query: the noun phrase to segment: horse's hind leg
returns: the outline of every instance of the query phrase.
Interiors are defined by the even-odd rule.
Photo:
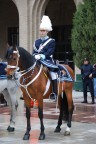
[[[67,125],[69,127],[71,127],[72,116],[74,108],[73,102],[73,100],[71,105],[73,106],[69,109],[69,112]]]
[[[68,116],[67,127],[64,134],[65,136],[70,135],[70,131],[72,118],[73,110],[74,109],[72,97],[72,92],[68,91],[70,92],[66,93],[68,105]]]
[[[61,131],[61,128],[60,128],[62,124],[63,112],[63,101],[61,97],[59,97],[60,102],[59,100],[60,103],[59,106],[60,104],[60,112],[58,122],[56,129],[53,131],[56,133]]]
[[[26,105],[26,114],[27,122],[27,126],[26,133],[24,135],[23,140],[29,140],[30,136],[31,125],[30,124],[30,107],[29,109]]]
[[[15,130],[15,125],[16,111],[15,105],[16,101],[16,97],[14,96],[10,93],[10,96],[8,90],[6,89],[2,92],[4,96],[4,97],[6,100],[11,110],[10,121],[10,123],[7,129],[9,133],[10,132],[16,131]]]
[[[44,130],[45,128],[44,129],[43,118],[43,108],[38,107],[38,115],[40,120],[41,128],[41,132],[39,138],[39,140],[44,140],[45,138]]]

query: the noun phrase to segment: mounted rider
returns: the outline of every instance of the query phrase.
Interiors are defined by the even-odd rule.
[[[53,64],[55,67],[54,59],[53,61],[53,56],[55,49],[55,40],[53,38],[49,38],[48,34],[51,30],[52,32],[52,25],[51,21],[48,16],[45,16],[45,14],[42,18],[40,25],[40,38],[35,41],[34,45],[33,56],[34,56],[36,60],[42,61],[43,60],[49,63],[49,64]],[[53,92],[50,96],[51,99],[56,99],[57,97],[57,74],[54,70],[54,68],[49,68],[49,65],[48,68],[50,71],[50,75],[52,80]],[[58,69],[57,65],[56,68]]]

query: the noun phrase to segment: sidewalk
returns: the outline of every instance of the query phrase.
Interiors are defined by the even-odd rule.
[[[57,124],[57,120],[48,119],[44,119],[45,130],[45,134],[46,134],[45,140],[38,140],[38,138],[40,134],[40,123],[38,118],[31,118],[31,124],[32,128],[30,134],[30,140],[26,141],[22,140],[23,137],[26,129],[26,120],[25,116],[17,116],[16,119],[16,131],[14,132],[8,133],[6,129],[7,129],[9,123],[10,117],[9,119],[9,115],[1,115],[0,113],[0,144],[35,144],[82,144],[96,144],[96,125],[95,123],[87,124],[89,123],[84,123],[72,122],[71,135],[69,136],[64,136],[64,134],[66,127],[66,123],[63,123],[61,128],[61,132],[59,133],[54,133],[54,129],[55,129]]]
[[[76,103],[80,103],[84,100],[83,93],[84,92],[78,91],[73,90],[72,97],[73,95],[73,101]],[[87,92],[87,99],[90,104],[92,100],[91,97],[90,92]],[[96,100],[95,99],[95,101],[96,101]]]
[[[80,103],[84,100],[83,96],[83,92],[79,91],[77,91],[73,90],[72,94],[74,103]],[[91,98],[90,92],[86,93],[88,94],[87,97],[88,102],[91,103],[92,99]],[[48,99],[44,99],[44,102],[53,102],[53,101]]]
[[[59,116],[59,112],[58,110],[56,114],[56,110],[55,105],[57,104],[53,102],[48,99],[47,99],[45,104],[44,107],[44,120],[46,139],[43,141],[39,141],[38,139],[40,132],[40,123],[38,117],[38,109],[31,109],[31,123],[32,129],[30,133],[30,139],[29,141],[25,141],[21,139],[23,138],[26,128],[26,123],[25,110],[22,112],[24,112],[23,115],[17,114],[16,121],[16,131],[12,133],[8,133],[7,130],[6,130],[9,124],[10,118],[10,112],[8,107],[2,108],[1,107],[0,120],[0,144],[30,144],[54,144],[64,144],[77,144],[96,144],[96,104],[94,105],[90,104],[82,104],[81,101],[83,101],[83,92],[73,91],[73,100],[75,105],[75,109],[74,109],[72,125],[71,131],[71,135],[67,137],[63,135],[66,127],[66,123],[63,123],[61,128],[62,128],[61,132],[59,133],[54,133],[54,130],[57,124],[58,114]],[[91,97],[89,92],[88,95],[88,102],[91,102]]]

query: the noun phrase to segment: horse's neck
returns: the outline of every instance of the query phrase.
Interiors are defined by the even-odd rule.
[[[43,66],[43,70],[42,70],[44,74],[46,77],[46,78],[50,78],[50,76],[49,71],[47,67]]]
[[[35,76],[39,74],[40,78],[41,76],[43,80],[43,78],[47,80],[48,80],[48,77],[50,79],[49,71],[47,67],[46,67],[41,64],[42,65],[36,65],[34,72]]]
[[[28,54],[27,57],[24,52],[24,55],[20,57],[18,64],[19,67],[21,71],[26,70],[33,66],[35,64],[36,60],[35,61],[33,57],[30,53],[28,58]]]

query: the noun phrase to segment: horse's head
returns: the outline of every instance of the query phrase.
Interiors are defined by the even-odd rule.
[[[25,48],[13,46],[14,47],[9,47],[6,54],[6,58],[8,63],[6,70],[8,75],[12,75],[18,68],[19,67],[21,71],[23,71],[29,69],[33,64],[34,66],[34,64],[36,61],[34,57],[34,56],[31,55]]]
[[[18,66],[19,58],[20,57],[19,52],[16,46],[12,46],[14,47],[9,47],[6,54],[6,57],[8,64],[5,70],[6,70],[8,76],[9,75],[13,75],[13,73],[17,70]]]

